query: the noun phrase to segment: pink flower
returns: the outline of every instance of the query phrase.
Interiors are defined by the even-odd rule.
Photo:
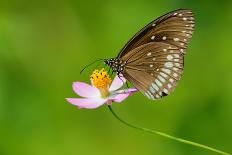
[[[106,71],[103,69],[99,71],[95,70],[91,76],[91,81],[92,85],[87,84],[82,82],[74,82],[72,86],[75,93],[84,98],[66,98],[67,101],[72,104],[78,107],[79,108],[94,109],[104,104],[110,104],[113,102],[121,102],[131,95],[138,90],[136,88],[122,89],[118,89],[122,87],[126,80],[122,77],[119,78],[118,76],[115,77],[112,83],[110,78]]]

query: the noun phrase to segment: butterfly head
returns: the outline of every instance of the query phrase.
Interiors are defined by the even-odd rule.
[[[113,62],[113,57],[112,59],[108,59],[104,60],[105,65],[110,66],[111,66]]]
[[[113,71],[113,72],[117,72],[117,74],[119,74],[123,72],[125,66],[125,62],[124,62],[121,60],[117,58],[110,58],[112,59],[108,59],[104,61],[106,65],[110,67]]]

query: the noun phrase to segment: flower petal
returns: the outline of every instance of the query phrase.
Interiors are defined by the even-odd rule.
[[[107,99],[93,98],[66,98],[67,101],[72,104],[76,106],[78,106],[78,108],[94,109],[97,108],[102,105],[107,101]]]
[[[94,87],[88,84],[81,82],[74,82],[72,86],[73,87],[73,91],[77,94],[82,97],[92,98],[100,96],[100,93],[97,88]]]
[[[120,88],[125,84],[126,80],[124,77],[120,76],[120,77],[119,79],[118,75],[116,75],[109,89],[109,91],[114,91]]]
[[[131,95],[135,92],[139,91],[138,90],[134,88],[128,88],[130,89],[116,91],[116,95],[110,98],[110,100],[112,100],[114,102],[121,102]]]

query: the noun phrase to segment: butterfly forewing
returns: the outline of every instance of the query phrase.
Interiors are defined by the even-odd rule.
[[[166,14],[157,19],[150,23],[141,30],[134,36],[129,40],[129,41],[123,48],[119,54],[118,58],[124,57],[123,56],[128,53],[135,48],[150,42],[161,42],[171,44],[169,45],[174,45],[178,47],[181,53],[185,53],[187,46],[187,44],[192,36],[192,34],[194,30],[195,23],[192,11],[191,10],[187,10],[181,9],[182,10],[177,10]]]
[[[130,53],[132,54],[127,54],[121,59],[128,62],[124,70],[123,75],[140,91],[150,99],[158,99],[162,97],[162,96],[166,96],[172,92],[176,86],[177,81],[179,81],[183,71],[183,55],[179,51],[178,47],[164,43],[152,42],[140,46],[134,49]]]

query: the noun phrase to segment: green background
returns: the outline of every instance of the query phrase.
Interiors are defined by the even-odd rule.
[[[159,101],[150,101],[139,93],[129,98],[121,104],[114,104],[115,111],[127,121],[152,129],[156,129],[170,134],[212,146],[225,151],[232,152],[232,97],[231,93],[232,87],[232,29],[232,1],[220,0],[222,1],[168,0],[153,1],[155,0],[127,1],[123,0],[111,1],[66,0],[58,1],[0,0],[0,155],[112,155],[126,155],[130,154],[137,155],[181,155],[197,155],[210,155],[214,153],[145,133],[126,127],[115,119],[105,106],[92,110],[79,110],[65,101],[65,97],[76,97],[72,90],[71,85],[73,81],[88,81],[93,67],[80,76],[79,72],[83,66],[98,58],[110,58],[115,56],[132,35],[149,22],[167,12],[181,8],[191,8],[195,14],[196,20],[196,28],[185,59],[185,69],[184,74],[174,93]]]

